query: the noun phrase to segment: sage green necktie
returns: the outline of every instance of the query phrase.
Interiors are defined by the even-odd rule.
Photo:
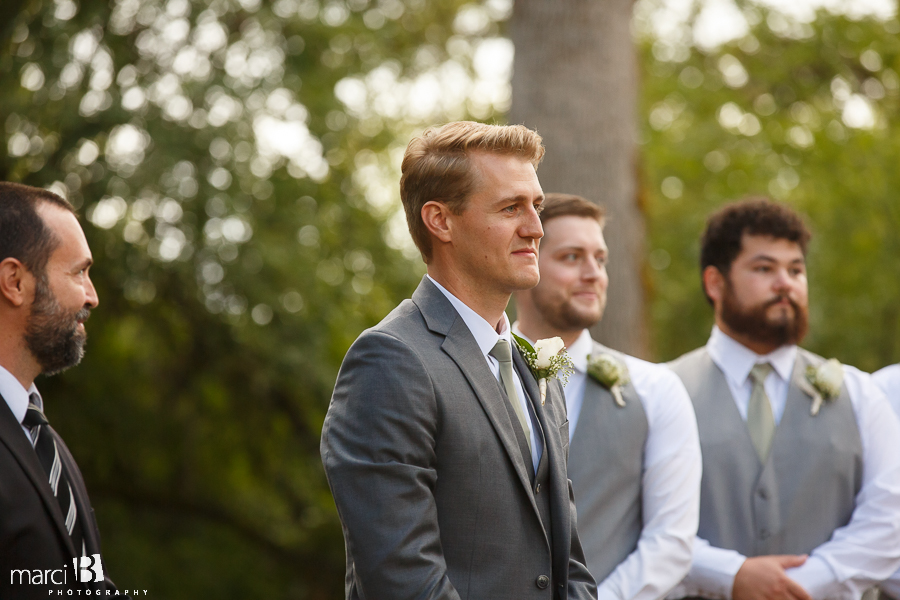
[[[748,407],[747,418],[747,424],[752,442],[760,459],[761,463],[765,464],[769,453],[775,429],[775,423],[770,401],[764,387],[764,382],[773,369],[772,365],[768,363],[761,363],[754,366],[750,373],[750,378],[753,382],[753,386]]]
[[[495,358],[499,363],[500,367],[500,380],[506,392],[507,397],[512,406],[524,433],[530,453],[533,452],[530,432],[520,400],[515,385],[511,352],[509,345],[504,339],[499,339],[489,354]]]

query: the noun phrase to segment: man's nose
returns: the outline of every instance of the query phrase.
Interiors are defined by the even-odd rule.
[[[520,228],[519,235],[526,238],[539,239],[543,237],[543,229],[539,215],[536,209],[531,205],[526,211],[524,218],[524,222]]]
[[[778,269],[776,272],[776,276],[773,282],[773,289],[780,291],[785,291],[791,288],[792,282],[789,274],[786,269]]]
[[[594,281],[600,278],[602,271],[602,267],[594,257],[588,256],[585,260],[582,268],[581,275],[582,279],[590,281]]]
[[[88,276],[86,279],[86,304],[92,308],[96,308],[99,304],[99,298],[95,288],[90,278]]]

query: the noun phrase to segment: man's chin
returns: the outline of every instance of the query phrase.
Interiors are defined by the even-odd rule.
[[[517,273],[511,286],[511,291],[523,291],[531,289],[538,285],[540,281],[540,277],[538,269],[536,268],[533,270],[522,269]]]

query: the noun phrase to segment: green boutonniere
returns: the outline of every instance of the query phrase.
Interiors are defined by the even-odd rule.
[[[630,377],[627,367],[623,361],[608,353],[603,353],[597,356],[591,355],[588,358],[588,374],[604,387],[609,390],[618,406],[625,407],[625,402],[621,392],[621,388],[629,383]]]
[[[813,400],[810,413],[813,417],[817,415],[824,401],[832,401],[839,396],[843,382],[844,373],[842,364],[836,359],[832,358],[818,366],[808,365],[805,373],[805,377],[801,386],[804,392],[811,396]]]

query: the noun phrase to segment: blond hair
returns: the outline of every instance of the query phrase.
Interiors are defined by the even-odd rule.
[[[472,193],[476,180],[471,166],[470,153],[483,152],[518,156],[537,167],[545,153],[541,137],[535,132],[521,125],[502,126],[463,121],[429,128],[409,142],[401,166],[400,192],[410,233],[425,262],[430,261],[432,248],[431,235],[421,217],[422,208],[429,200],[444,203],[455,215],[463,212],[468,196]]]

